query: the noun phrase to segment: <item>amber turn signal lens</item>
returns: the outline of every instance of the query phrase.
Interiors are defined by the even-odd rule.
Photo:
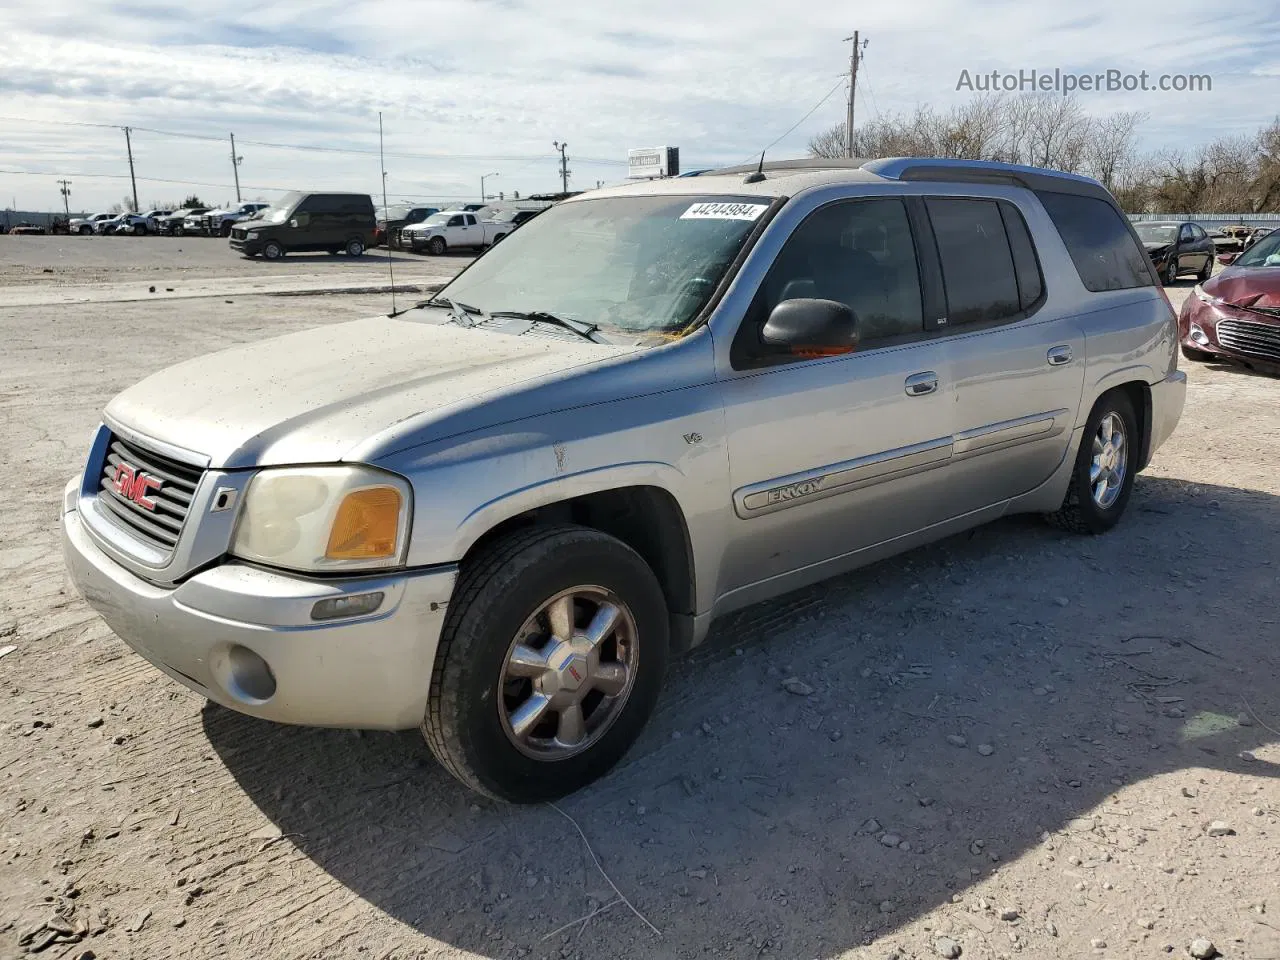
[[[395,487],[379,486],[353,491],[344,498],[338,509],[332,525],[325,556],[332,560],[384,559],[396,556],[401,503],[401,495]]]

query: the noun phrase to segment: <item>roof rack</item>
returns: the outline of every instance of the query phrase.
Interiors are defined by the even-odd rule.
[[[1044,180],[1066,181],[1091,187],[1101,187],[1098,181],[1086,176],[1048,169],[1003,162],[948,158],[882,158],[863,162],[863,169],[880,177],[902,181],[923,180],[1000,182],[1015,182],[1025,186]]]

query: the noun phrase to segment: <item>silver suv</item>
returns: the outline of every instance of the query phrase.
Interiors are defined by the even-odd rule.
[[[490,796],[525,802],[563,795],[601,775],[623,755],[653,710],[669,659],[700,642],[721,614],[1014,512],[1040,512],[1074,532],[1101,534],[1121,519],[1136,475],[1175,427],[1185,399],[1173,312],[1135,235],[1104,188],[1086,178],[1002,164],[895,159],[857,163],[797,161],[595,191],[555,206],[477,260],[435,297],[397,315],[337,324],[231,349],[154,374],[109,403],[83,475],[66,486],[62,523],[67,561],[80,591],[127,643],[175,680],[228,707],[277,722],[423,731],[434,754],[460,780]]]

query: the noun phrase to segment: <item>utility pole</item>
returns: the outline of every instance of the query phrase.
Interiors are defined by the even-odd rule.
[[[570,172],[567,167],[567,158],[566,153],[567,147],[567,143],[562,143],[558,141],[553,141],[553,146],[560,152],[560,173],[562,181],[562,192],[568,194],[568,179]]]
[[[858,65],[868,41],[859,39],[859,31],[855,31],[852,37],[845,38],[846,42],[852,42],[850,65],[850,81],[846,125],[846,152],[848,158],[854,158],[854,131],[855,99]]]
[[[481,176],[480,179],[481,186],[480,199],[484,203],[488,198],[485,191],[485,183],[486,179],[501,175],[498,173],[490,173]]]
[[[126,137],[126,141],[132,188],[133,206],[133,212],[135,213],[139,211],[134,163],[131,149],[130,128],[126,125],[123,129]]]
[[[236,200],[238,204],[242,202],[241,192],[238,175],[238,167],[244,158],[236,154],[234,137],[234,133],[230,133],[231,157],[233,165],[233,172],[235,180]]]
[[[70,219],[69,212],[69,201],[71,180],[61,179],[57,181],[60,186],[60,191],[64,199],[64,212],[68,220]]]

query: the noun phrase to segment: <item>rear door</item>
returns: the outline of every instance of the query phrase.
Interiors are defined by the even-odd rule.
[[[958,516],[1030,491],[1051,476],[1067,452],[1084,380],[1084,331],[1071,315],[1071,305],[1047,289],[1023,210],[1038,214],[1029,194],[1009,188],[1007,197],[926,197],[923,201],[934,238],[944,284],[947,309],[942,340],[955,384],[955,437],[946,495],[950,515]]]

